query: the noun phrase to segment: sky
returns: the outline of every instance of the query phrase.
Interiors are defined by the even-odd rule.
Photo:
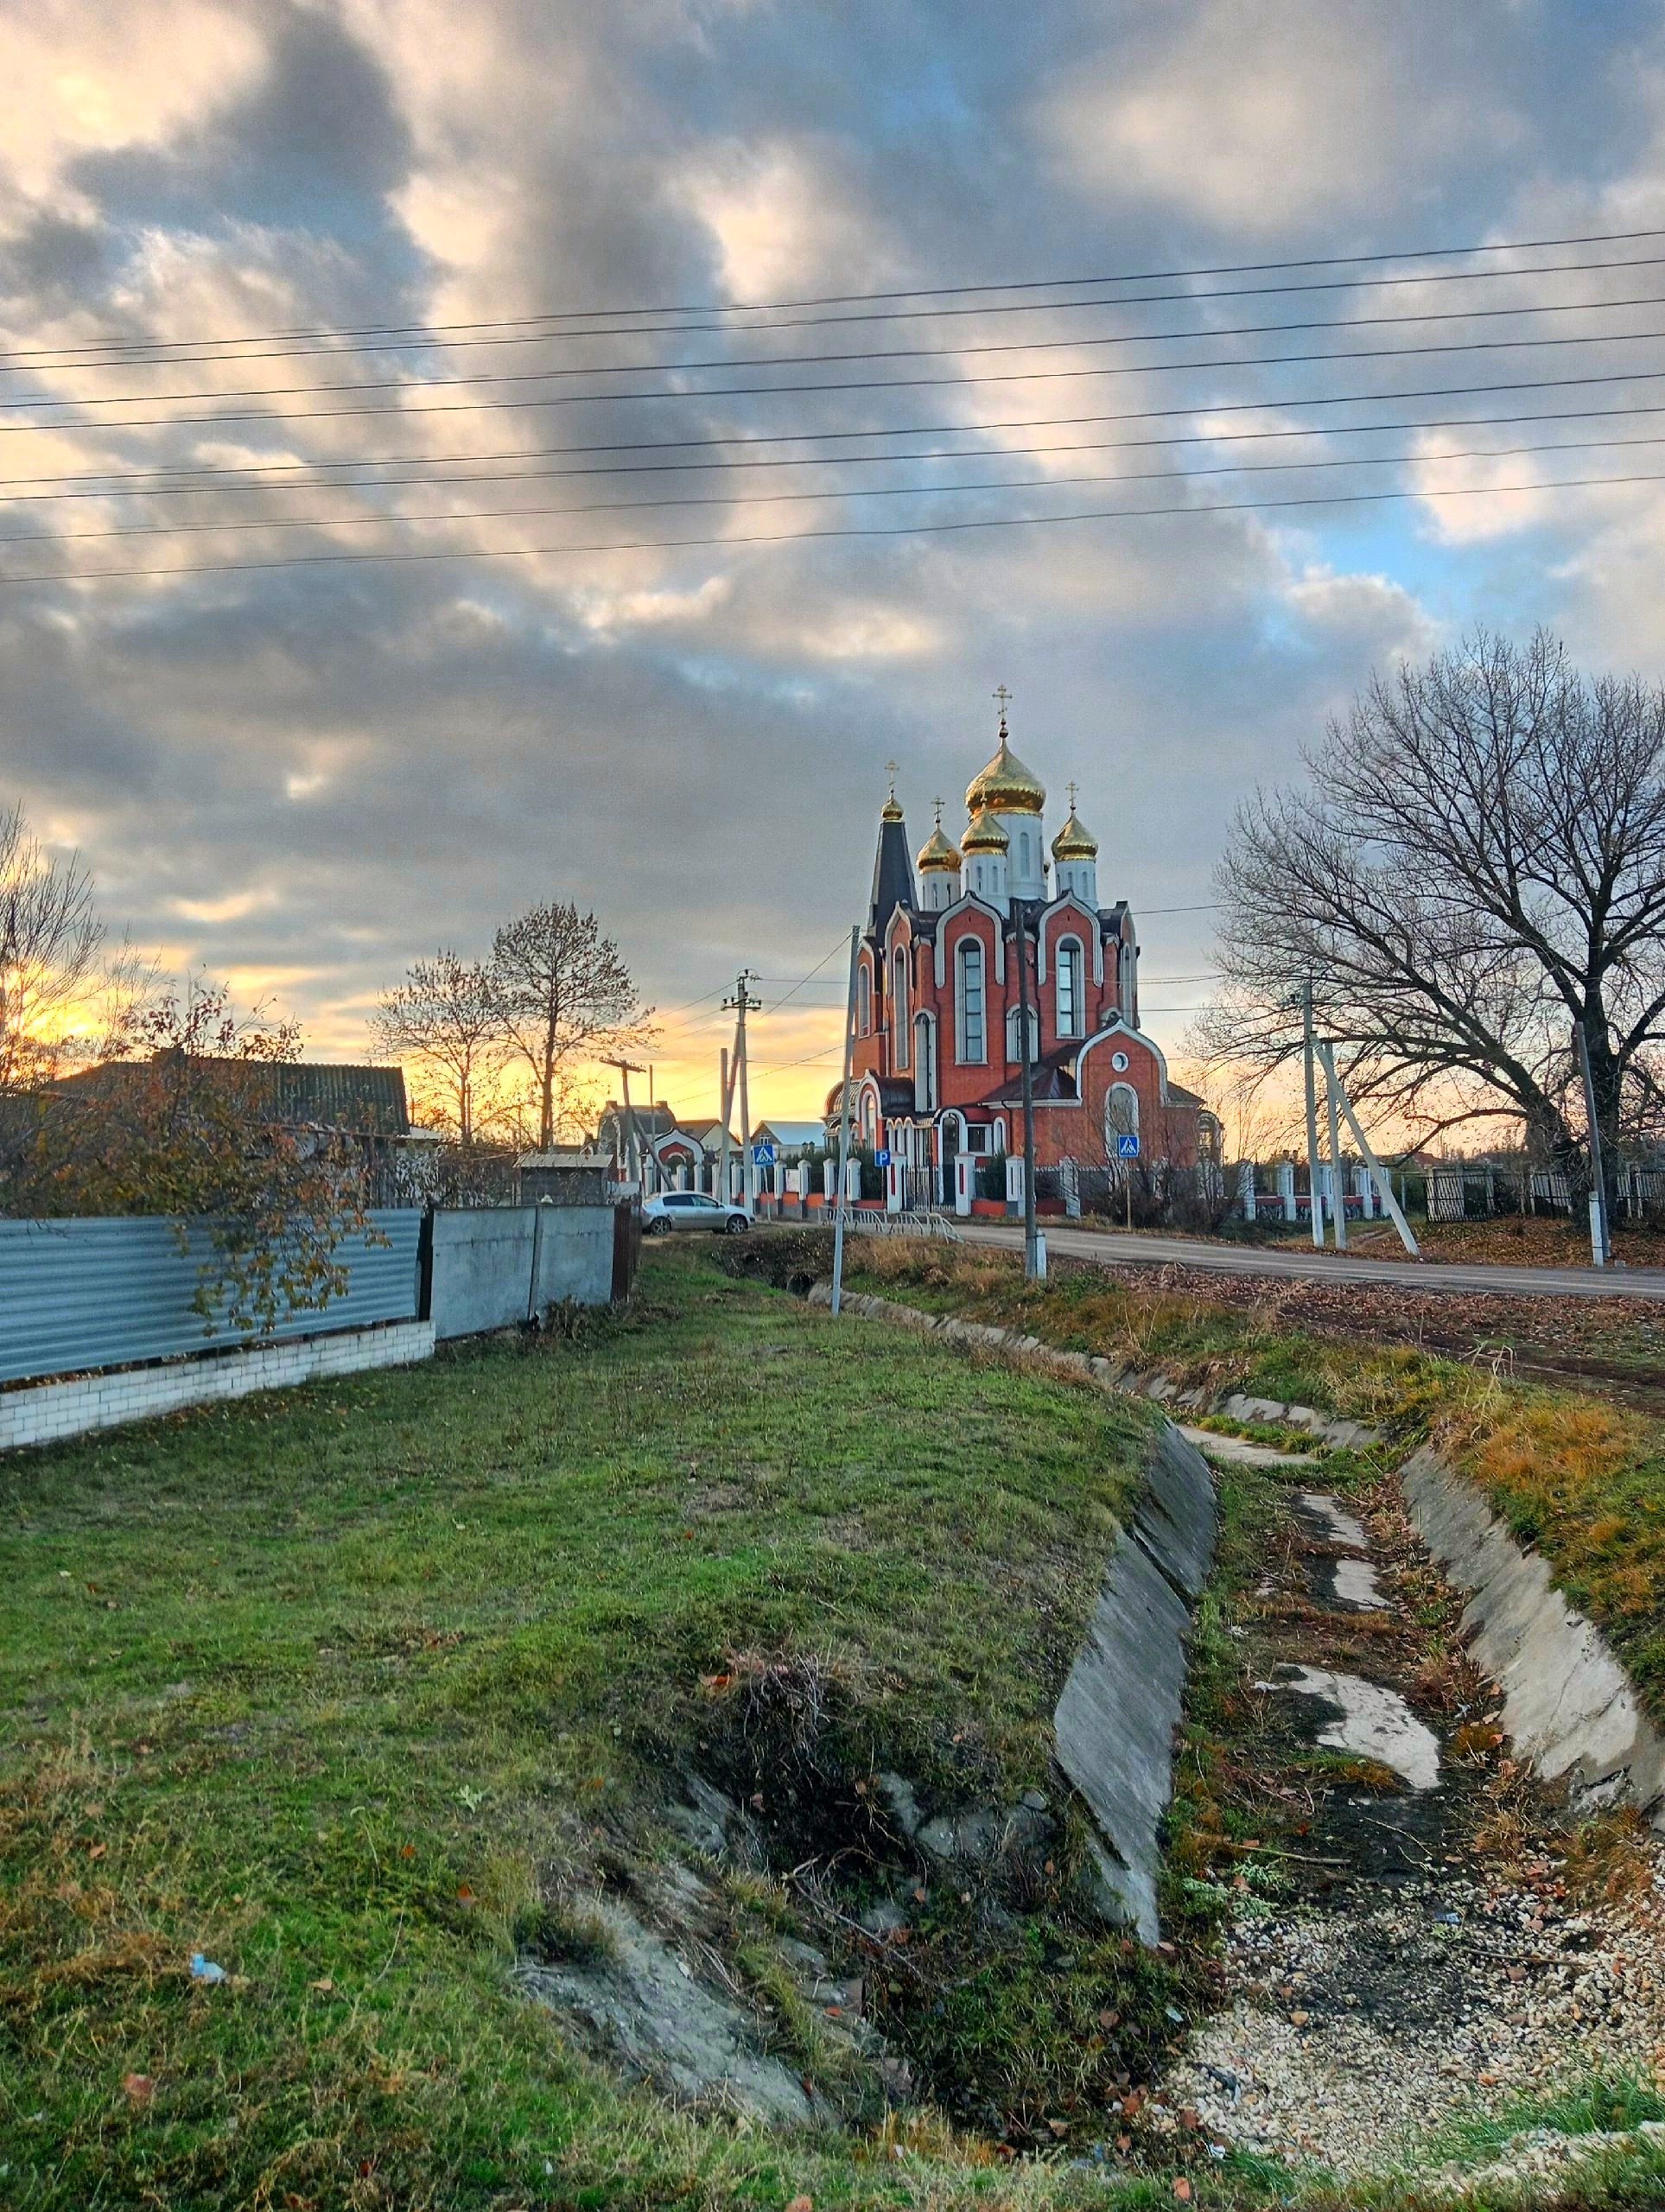
[[[1376,667],[1451,643],[1478,621],[1517,634],[1546,621],[1591,665],[1662,671],[1665,482],[1531,487],[1664,468],[1665,413],[1665,26],[1658,6],[1328,0],[843,0],[836,9],[759,0],[11,0],[0,16],[0,782],[54,849],[79,849],[114,930],[299,1017],[317,1057],[364,1057],[376,995],[440,944],[481,955],[498,921],[547,898],[594,907],[663,1016],[655,1087],[685,1112],[713,1109],[724,992],[742,964],[759,973],[753,1114],[814,1115],[835,1076],[846,932],[863,910],[890,760],[916,846],[993,750],[995,685],[1010,687],[1013,743],[1063,806],[1069,779],[1101,843],[1100,890],[1140,916],[1147,1027],[1177,1055],[1213,971],[1211,875],[1242,796],[1303,775],[1301,753]],[[817,534],[1147,505],[1225,511],[890,535]],[[1263,271],[1263,265],[1503,243],[1490,257]],[[1352,458],[1350,467],[1164,482],[1174,469]],[[1392,315],[1419,322],[1244,337],[1242,326]],[[1321,490],[1414,495],[1353,506],[1245,507]],[[1439,417],[1555,412],[1557,423],[1442,429]],[[841,449],[892,457],[838,471],[804,464]],[[1364,360],[1294,363],[1293,353],[1375,348]],[[1647,232],[1559,251],[1512,243]],[[1575,450],[1495,456],[1494,447],[1555,439]],[[1221,447],[1221,430],[1303,433]]]

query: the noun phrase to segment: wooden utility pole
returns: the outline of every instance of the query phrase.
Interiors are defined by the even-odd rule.
[[[641,1186],[641,1194],[645,1195],[645,1179],[641,1142],[630,1097],[629,1076],[631,1072],[643,1073],[646,1071],[641,1065],[620,1059],[606,1062],[620,1072],[622,1086],[622,1103],[626,1126],[627,1179],[632,1156],[634,1160],[635,1179]]]

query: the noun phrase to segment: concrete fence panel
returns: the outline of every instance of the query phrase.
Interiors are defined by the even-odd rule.
[[[536,1242],[537,1268],[532,1302],[534,1312],[568,1300],[589,1306],[610,1302],[614,1292],[615,1209],[610,1205],[576,1206],[547,1206],[538,1210],[542,1217]]]
[[[433,1215],[431,1314],[436,1338],[442,1340],[508,1326],[528,1319],[532,1287],[533,1247],[538,1214],[556,1208],[444,1209]]]

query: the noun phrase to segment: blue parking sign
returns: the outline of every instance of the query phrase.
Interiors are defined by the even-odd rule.
[[[1119,1134],[1117,1139],[1117,1154],[1120,1159],[1131,1160],[1138,1158],[1140,1154],[1140,1139],[1136,1134]]]
[[[892,1152],[887,1148],[882,1148],[876,1151],[874,1155],[876,1166],[882,1168],[888,1168],[892,1163]]]

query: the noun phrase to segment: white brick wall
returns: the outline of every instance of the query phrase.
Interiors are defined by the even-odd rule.
[[[411,1363],[433,1356],[435,1338],[432,1322],[410,1321],[295,1340],[265,1347],[0,1392],[0,1450],[37,1444],[203,1403],[297,1383],[318,1376]]]

